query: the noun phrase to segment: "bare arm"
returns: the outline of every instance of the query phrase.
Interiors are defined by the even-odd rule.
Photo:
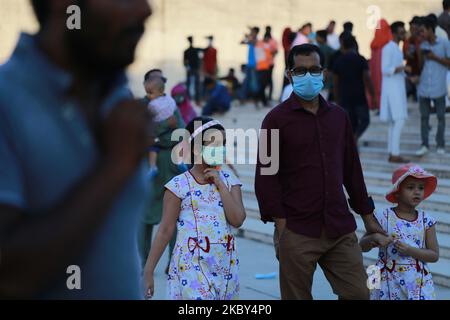
[[[378,244],[376,238],[377,238],[375,233],[371,234],[367,234],[367,233],[360,239],[359,244],[363,252],[367,252],[374,248],[378,246]]]
[[[448,58],[442,58],[437,56],[431,52],[427,55],[428,59],[433,60],[437,62],[442,65],[447,67],[450,68],[450,59]]]
[[[105,139],[105,156],[95,169],[68,192],[64,198],[52,208],[41,214],[31,215],[17,208],[6,205],[0,205],[0,296],[10,298],[27,298],[32,297],[66,273],[66,269],[86,249],[95,233],[106,217],[114,201],[144,157],[146,145],[145,131],[148,126],[148,119],[145,106],[139,106],[133,103],[123,103],[123,105],[115,108],[107,121],[103,134]]]
[[[164,195],[163,204],[163,214],[160,226],[154,240],[146,262],[145,269],[145,274],[153,274],[154,271],[165,249],[172,237],[176,226],[176,222],[179,216],[180,212],[181,204],[181,200],[174,194],[170,191],[166,190]]]
[[[372,98],[373,97],[375,96],[375,91],[373,83],[370,77],[370,74],[368,70],[365,70],[363,74],[363,78],[366,89],[368,90]]]
[[[237,185],[232,187],[231,192],[230,192],[224,183],[223,186],[219,187],[219,193],[220,193],[226,217],[229,222],[233,227],[237,228],[241,227],[246,217],[246,213],[243,205],[241,187]]]
[[[364,83],[366,88],[369,92],[371,96],[372,100],[372,105],[374,106],[378,106],[378,97],[376,96],[374,87],[370,74],[369,70],[365,70],[363,75]],[[394,72],[397,72],[397,68],[396,71]]]
[[[163,213],[162,220],[148,256],[144,270],[144,278],[147,294],[148,297],[152,297],[154,293],[154,280],[153,275],[156,267],[164,251],[172,237],[176,227],[176,222],[180,214],[181,204],[181,200],[174,194],[170,191],[166,190],[163,201]]]
[[[361,238],[359,243],[363,252],[367,252],[376,247],[385,247],[391,243],[392,239],[391,238],[379,233],[367,233]]]
[[[431,262],[429,263],[437,262],[439,258],[439,247],[436,235],[435,226],[431,226],[426,232],[426,248],[420,249],[422,248],[417,248],[409,246],[401,242],[396,242],[395,245],[398,250],[402,253],[424,262]]]
[[[230,192],[225,183],[220,179],[218,171],[214,168],[208,168],[204,170],[205,178],[215,184],[220,194],[225,214],[227,220],[233,227],[238,228],[242,225],[246,217],[246,214],[242,200],[242,195],[240,186],[236,185],[232,187]]]

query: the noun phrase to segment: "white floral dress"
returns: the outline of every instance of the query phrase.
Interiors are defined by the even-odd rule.
[[[187,171],[168,182],[165,187],[181,199],[181,208],[180,215],[177,221],[177,238],[169,268],[167,297],[172,300],[228,300],[237,299],[239,291],[238,270],[239,262],[234,238],[231,228],[226,219],[220,195],[214,184],[201,184],[197,182],[191,173]],[[222,169],[219,173],[220,177],[226,184],[230,191],[232,186],[242,184],[232,173]]]
[[[379,249],[378,261],[376,265],[381,271],[381,289],[376,289],[371,291],[371,300],[435,300],[435,295],[433,281],[428,266],[424,263],[412,257],[403,255],[397,251],[397,250],[392,242],[388,247]],[[388,208],[382,211],[376,211],[375,216],[382,227],[391,237],[415,248],[425,248],[425,232],[436,223],[435,219],[422,210],[418,210],[418,214],[415,221],[410,221],[399,218],[392,208]]]

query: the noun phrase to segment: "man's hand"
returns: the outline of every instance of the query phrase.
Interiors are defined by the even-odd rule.
[[[403,66],[399,66],[394,70],[394,74],[400,73],[405,70],[405,67]]]
[[[285,229],[286,225],[286,219],[280,218],[273,218],[273,219],[275,223],[275,233],[276,237],[274,237],[274,242],[276,257],[278,261],[279,259],[279,240]]]
[[[386,236],[387,236],[387,233],[383,230],[378,222],[372,214],[366,214],[368,215],[363,215],[361,216],[363,220],[367,233],[371,234],[374,233],[380,233]]]
[[[409,79],[411,82],[412,83],[417,85],[420,81],[420,76],[414,75],[416,76],[413,76],[409,77]]]
[[[376,240],[377,246],[382,247],[387,247],[392,241],[393,243],[393,239],[390,237],[378,233],[374,235]]]
[[[437,61],[439,60],[439,56],[438,58],[431,50],[430,52],[428,52],[425,56],[427,59]]]
[[[286,226],[286,219],[284,218],[273,218],[273,219],[275,223],[275,227],[278,231],[278,233],[280,236],[283,232]]]
[[[410,74],[412,73],[412,67],[410,65],[406,65],[404,68],[405,73]]]
[[[146,149],[152,144],[152,139],[150,133],[152,123],[150,115],[146,106],[141,102],[137,100],[127,100],[121,102],[113,109],[103,125],[102,132],[102,141],[106,160],[115,164],[127,170],[133,171],[140,162],[145,154]]]
[[[154,294],[154,279],[153,272],[145,272],[144,275],[145,291],[145,295],[146,299],[152,299]]]

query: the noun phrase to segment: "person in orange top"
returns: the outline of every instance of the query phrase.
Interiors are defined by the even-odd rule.
[[[270,48],[271,53],[270,62],[269,60],[270,68],[269,81],[268,85],[269,87],[268,100],[270,101],[272,100],[273,86],[273,72],[275,61],[274,62],[276,54],[277,56],[278,50],[278,44],[276,40],[272,37],[271,32],[271,26],[266,26],[266,31],[264,36],[264,40],[266,40],[266,37]]]
[[[371,78],[374,85],[375,93],[376,97],[377,105],[373,105],[371,99],[368,100],[370,109],[375,110],[373,109],[380,110],[381,89],[382,75],[381,67],[382,63],[381,59],[383,47],[392,40],[392,35],[389,23],[384,19],[379,20],[379,28],[376,29],[374,38],[371,43],[371,58],[369,64]]]
[[[266,93],[266,89],[270,82],[270,78],[271,74],[270,67],[273,60],[273,54],[272,56],[271,46],[269,42],[270,39],[266,36],[265,36],[263,41],[260,40],[256,42],[255,50],[256,62],[256,69],[258,78],[259,86],[259,101],[261,101],[264,107],[268,107],[268,101]]]

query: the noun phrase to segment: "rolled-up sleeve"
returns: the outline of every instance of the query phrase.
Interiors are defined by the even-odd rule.
[[[261,169],[271,166],[271,163],[264,163],[260,160],[265,159],[271,159],[275,156],[279,157],[281,155],[274,155],[270,154],[271,146],[272,143],[279,143],[279,141],[271,141],[271,131],[278,129],[274,120],[269,113],[264,120],[262,124],[261,130],[267,130],[267,134],[260,136],[257,158],[256,172],[255,177],[255,192],[259,207],[262,222],[273,222],[273,218],[287,218],[282,204],[282,188],[279,179],[279,173],[277,170],[276,174],[270,175],[264,174]],[[261,152],[267,153],[266,155]]]
[[[372,198],[368,196],[363,174],[361,164],[352,130],[349,118],[346,115],[346,140],[344,166],[344,185],[349,196],[349,203],[351,208],[359,215],[365,215],[372,214],[374,210],[374,204]]]

